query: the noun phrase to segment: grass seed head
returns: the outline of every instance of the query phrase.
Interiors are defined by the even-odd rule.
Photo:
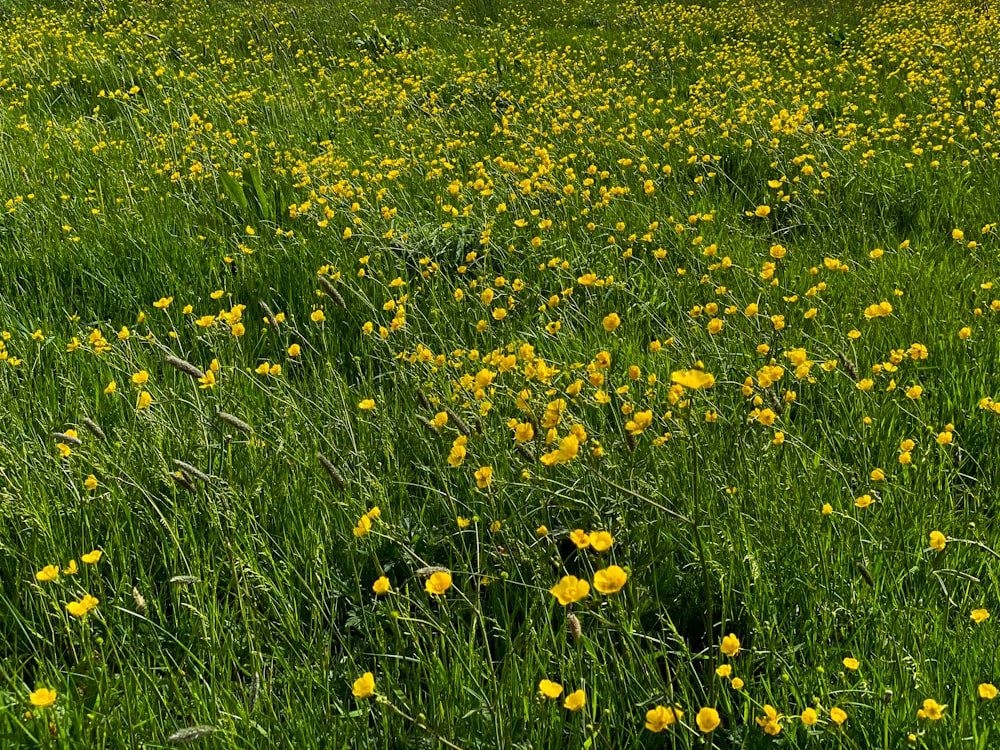
[[[216,416],[219,420],[240,431],[246,434],[251,434],[253,430],[251,426],[237,417],[227,412],[219,411]]]
[[[172,355],[165,356],[165,362],[180,371],[197,380],[205,378],[205,373],[197,367],[189,362]]]
[[[93,420],[87,417],[82,417],[82,423],[99,441],[106,441],[106,435],[100,426]]]
[[[176,731],[167,738],[167,742],[172,745],[176,745],[185,744],[197,741],[212,735],[215,731],[215,727],[208,725],[199,725],[194,727],[183,728]]]

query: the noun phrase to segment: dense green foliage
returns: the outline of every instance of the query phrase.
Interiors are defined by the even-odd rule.
[[[539,748],[990,746],[996,735],[998,554],[999,294],[1000,151],[997,10],[961,0],[876,3],[521,1],[319,3],[315,1],[13,2],[0,9],[0,543],[0,745],[15,747],[384,747]],[[542,693],[542,679],[564,687],[557,700]]]

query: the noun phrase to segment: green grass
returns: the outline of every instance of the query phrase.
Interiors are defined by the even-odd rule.
[[[979,685],[998,681],[996,618],[974,623],[972,610],[998,608],[997,413],[984,398],[998,396],[998,165],[997,11],[963,0],[846,4],[759,2],[363,2],[62,3],[14,1],[0,15],[0,499],[0,745],[15,747],[166,747],[180,729],[211,727],[199,747],[719,748],[992,746],[997,709]],[[590,582],[589,596],[564,608],[549,592],[567,574]],[[711,389],[672,391],[671,373],[697,366],[715,375]],[[587,692],[582,711],[541,695],[540,679]],[[643,727],[655,705],[683,710],[681,721],[658,734]],[[621,591],[600,595],[594,578],[612,564],[628,572]],[[571,461],[544,465],[572,429],[587,438]],[[210,389],[165,362],[170,354],[216,374]],[[613,534],[610,550],[577,549],[573,530]],[[429,573],[449,570],[453,586],[439,597],[424,591]],[[694,718],[703,706],[718,709],[721,726],[705,734]],[[773,739],[757,721],[767,704],[784,717]],[[352,684],[372,671],[376,695],[355,699]],[[29,696],[40,687],[57,691],[53,705],[33,708]],[[99,601],[83,618],[65,608],[88,593]],[[946,706],[940,721],[917,716],[927,698]],[[534,436],[518,448],[511,423],[531,423]],[[469,432],[461,465],[447,461],[461,433]],[[719,648],[729,632],[742,641],[735,658]],[[867,319],[865,309],[886,300],[892,315]],[[177,459],[208,475],[177,477]],[[488,465],[493,482],[479,487],[474,472]],[[35,577],[48,564],[62,569],[54,581]],[[379,597],[371,587],[384,574],[392,589]],[[931,531],[947,537],[943,552],[931,549]],[[369,534],[353,532],[374,507]],[[625,426],[650,411],[644,432]],[[218,419],[232,413],[249,432]]]

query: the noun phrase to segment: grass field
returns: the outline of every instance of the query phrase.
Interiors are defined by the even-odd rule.
[[[998,606],[1000,451],[1000,18],[991,4],[961,0],[839,3],[783,0],[472,0],[246,1],[9,0],[0,11],[0,747],[21,748],[521,748],[992,748],[1000,739]]]

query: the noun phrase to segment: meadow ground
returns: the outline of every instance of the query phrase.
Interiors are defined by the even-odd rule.
[[[997,515],[1000,415],[1000,124],[1000,19],[991,4],[954,0],[900,2],[528,0],[202,1],[10,0],[0,10],[0,738],[3,747],[409,748],[992,747],[998,742],[1000,520]]]

